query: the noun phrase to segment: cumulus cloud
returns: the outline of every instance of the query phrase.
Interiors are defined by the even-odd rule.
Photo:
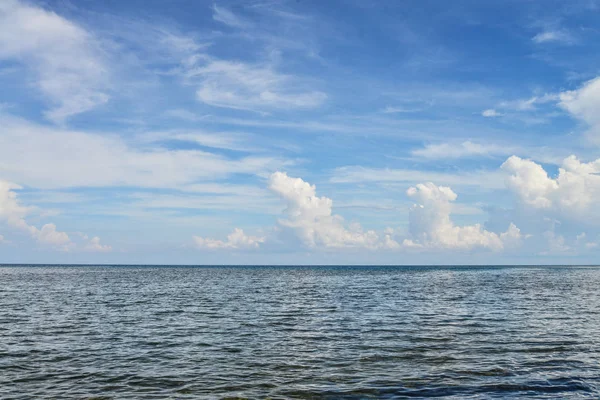
[[[259,237],[246,235],[243,230],[239,228],[235,228],[233,232],[229,234],[226,241],[224,241],[196,236],[193,237],[195,244],[198,248],[209,249],[256,249],[265,241],[265,237]]]
[[[33,209],[29,207],[25,207],[21,205],[14,190],[21,188],[17,185],[13,184],[9,182],[0,180],[0,221],[4,221],[9,225],[25,232],[29,233],[31,237],[41,244],[50,246],[57,249],[68,251],[76,248],[76,244],[74,243],[66,232],[59,231],[54,223],[48,223],[39,228],[28,223],[25,218]],[[100,239],[96,237],[85,244],[84,250],[89,250],[93,248],[99,248],[109,252],[110,246],[100,246]]]
[[[346,224],[342,216],[333,214],[332,209],[333,202],[330,198],[317,196],[316,187],[301,179],[290,177],[285,172],[275,172],[269,178],[269,189],[278,195],[286,204],[285,217],[278,220],[278,224],[274,230],[284,241],[290,240],[310,249],[323,248],[345,248],[392,249],[400,247],[388,231],[381,236],[372,230],[364,231],[359,224]],[[259,238],[246,236],[241,229],[236,228],[226,241],[194,236],[194,242],[199,248],[218,249],[234,249],[255,248],[272,238],[263,237]]]
[[[538,209],[554,210],[563,216],[575,216],[588,218],[591,208],[595,206],[600,194],[600,159],[587,163],[582,162],[572,155],[564,160],[556,178],[551,178],[542,166],[532,161],[515,156],[511,156],[500,168],[509,174],[506,179],[507,187],[516,195],[522,205]]]
[[[82,243],[80,249],[87,252],[112,252],[112,246],[108,245],[101,244],[101,239],[97,236],[91,238],[87,235],[80,232],[77,233],[82,238]]]
[[[278,195],[286,204],[283,217],[279,219],[274,231],[280,240],[298,243],[309,249],[333,249],[352,248],[374,250],[431,249],[454,250],[469,250],[478,248],[498,251],[519,245],[523,237],[519,229],[511,223],[507,231],[499,234],[485,230],[478,224],[466,226],[455,226],[451,219],[452,202],[458,197],[449,187],[437,186],[432,183],[419,184],[409,189],[407,194],[417,202],[410,210],[410,234],[401,241],[401,235],[397,234],[390,228],[380,232],[365,230],[357,223],[348,223],[339,215],[333,214],[333,200],[327,197],[317,195],[316,187],[300,178],[289,177],[285,172],[275,172],[269,177],[269,189]],[[254,238],[248,239],[239,228],[226,241],[197,237],[193,237],[196,244],[200,248],[229,249],[255,247],[260,243],[275,239],[266,237],[259,241]],[[236,243],[245,243],[244,247]]]
[[[417,202],[410,210],[409,221],[411,239],[406,239],[402,244],[408,247],[416,247],[450,249],[460,249],[467,250],[477,248],[484,248],[496,251],[503,250],[505,246],[518,244],[521,238],[521,232],[512,222],[506,232],[499,234],[485,230],[478,224],[466,226],[455,226],[450,217],[451,203],[458,197],[449,187],[437,186],[432,183],[424,183],[408,189],[407,194]]]
[[[5,181],[0,181],[0,217],[10,225],[14,227],[27,232],[40,243],[58,247],[64,249],[68,249],[72,244],[68,235],[64,232],[57,231],[56,226],[51,223],[43,225],[41,229],[27,223],[24,218],[30,210],[20,205],[16,194],[13,190],[21,187]]]
[[[52,223],[47,224],[43,225],[41,229],[38,229],[32,226],[29,227],[33,237],[34,237],[40,242],[46,244],[57,246],[68,246],[72,243],[67,233],[56,230],[56,225]]]
[[[514,218],[518,219],[520,227],[535,238],[530,243],[531,250],[543,255],[556,254],[575,254],[592,250],[597,246],[600,220],[600,210],[597,206],[597,200],[600,196],[600,159],[588,162],[582,162],[573,155],[564,159],[556,174],[550,175],[539,163],[512,155],[501,167],[506,176],[506,188],[514,195],[515,207],[508,213]]]
[[[354,224],[346,226],[342,217],[332,213],[332,206],[333,202],[330,198],[317,196],[315,186],[308,183],[299,178],[293,178],[282,172],[276,172],[270,176],[269,188],[283,199],[287,206],[285,212],[286,218],[279,219],[278,223],[280,228],[296,237],[306,246],[310,248],[319,247],[333,248],[350,247],[377,248],[386,247],[390,248],[398,245],[387,235],[381,240],[378,234],[373,230],[364,231],[360,225]]]
[[[574,117],[582,121],[589,126],[588,137],[597,144],[600,144],[600,112],[597,111],[600,110],[600,76],[587,82],[580,88],[576,90],[568,91],[561,93],[559,106],[570,113]]]
[[[24,63],[33,74],[35,86],[51,101],[53,107],[46,113],[46,117],[55,122],[61,122],[70,116],[90,110],[108,101],[107,86],[107,68],[100,49],[92,36],[80,26],[54,13],[35,6],[15,0],[5,0],[0,3],[0,60],[13,60]]]

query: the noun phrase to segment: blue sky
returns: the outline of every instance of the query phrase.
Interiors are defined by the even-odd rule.
[[[600,143],[600,1],[406,1],[400,2],[326,1],[27,1],[5,0],[0,5],[0,262],[85,263],[283,264],[346,263],[422,264],[427,263],[596,263],[600,261],[600,160],[597,155]]]

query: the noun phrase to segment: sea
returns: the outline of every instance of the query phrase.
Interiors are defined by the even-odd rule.
[[[600,267],[590,266],[251,266],[5,266],[0,266],[0,399],[403,399],[407,398],[495,399],[518,398],[539,399],[600,398]]]

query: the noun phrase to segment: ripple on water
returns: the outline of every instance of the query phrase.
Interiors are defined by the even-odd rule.
[[[250,268],[62,267],[0,267],[0,399],[61,398],[94,399],[181,398],[306,398],[345,399],[382,398],[511,398],[599,398],[600,373],[600,268],[466,268],[254,267]]]

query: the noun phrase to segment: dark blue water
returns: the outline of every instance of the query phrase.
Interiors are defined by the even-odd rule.
[[[598,398],[600,394],[600,268],[560,267],[451,268],[385,267],[213,267],[191,268],[159,267],[0,267],[0,399],[67,398],[300,398],[490,398]]]

